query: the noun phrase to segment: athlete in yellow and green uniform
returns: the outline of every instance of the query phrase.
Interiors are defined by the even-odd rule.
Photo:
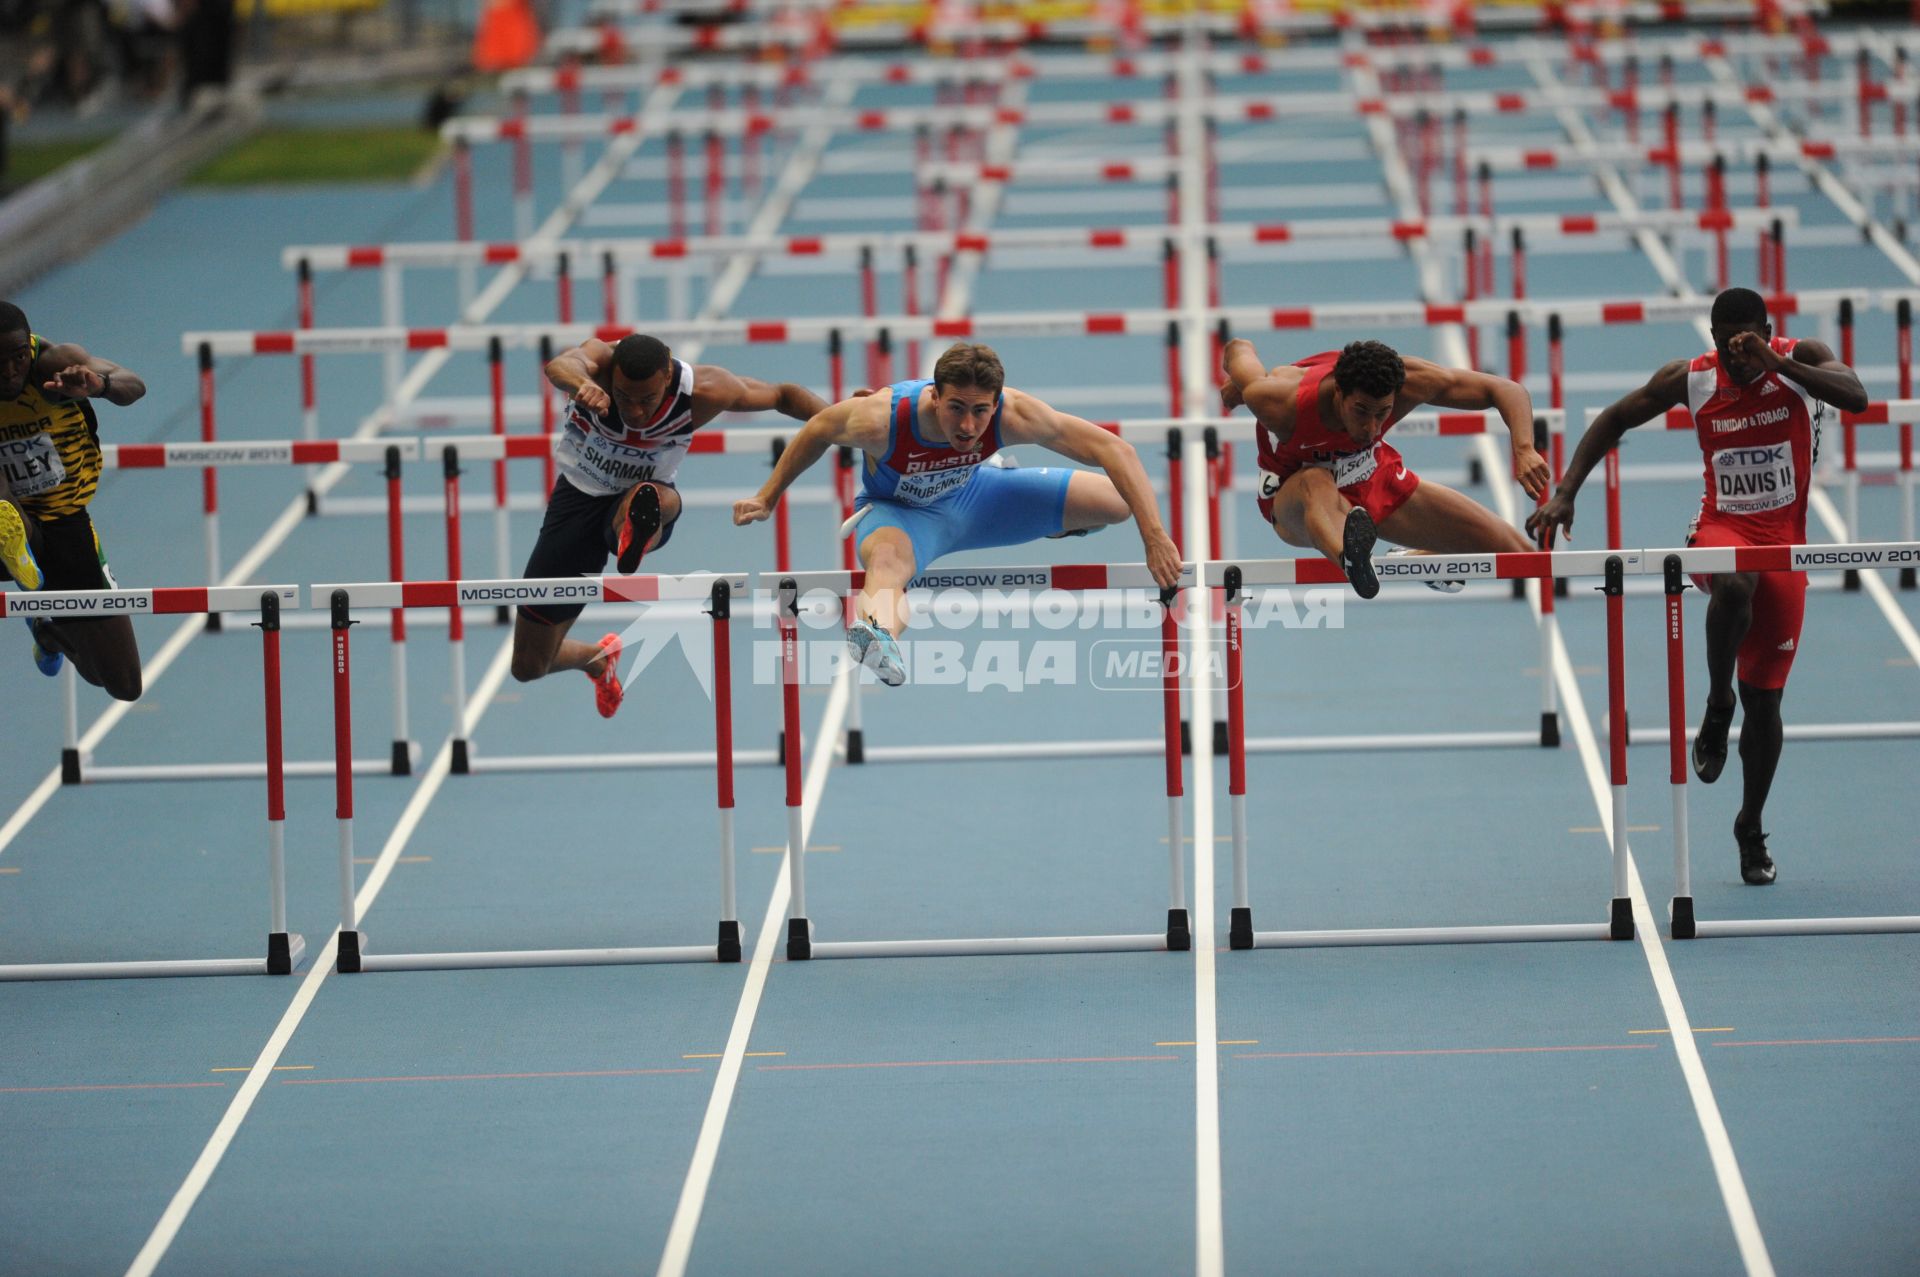
[[[134,373],[71,343],[51,343],[35,334],[19,306],[0,301],[0,568],[21,589],[61,591],[116,588],[87,509],[97,487],[102,461],[93,399],[128,406],[146,395],[146,384]],[[124,617],[32,621],[35,661],[44,674],[57,674],[63,658],[72,660],[80,676],[120,700],[137,700],[142,690],[141,665],[131,621]]]

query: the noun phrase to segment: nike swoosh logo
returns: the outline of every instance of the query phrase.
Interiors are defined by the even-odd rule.
[[[1405,479],[1408,475],[1404,467],[1405,466],[1400,467],[1396,479]]]

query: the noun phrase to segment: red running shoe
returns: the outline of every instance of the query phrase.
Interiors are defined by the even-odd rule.
[[[617,668],[623,649],[622,641],[618,634],[609,633],[599,641],[598,646],[605,654],[599,675],[593,674],[590,669],[584,671],[594,684],[596,708],[601,717],[611,719],[618,710],[624,698],[624,692]]]
[[[620,575],[632,574],[639,565],[649,543],[661,525],[661,508],[658,493],[652,484],[642,483],[627,498],[627,508],[620,520],[616,565]]]

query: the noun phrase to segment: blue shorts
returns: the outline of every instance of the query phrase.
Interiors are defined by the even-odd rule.
[[[916,569],[921,571],[948,553],[1023,544],[1062,532],[1069,481],[1074,471],[1069,468],[1006,469],[982,465],[964,487],[928,506],[917,506],[869,496],[870,511],[857,526],[855,534],[862,542],[878,528],[893,527],[903,531],[912,543]]]

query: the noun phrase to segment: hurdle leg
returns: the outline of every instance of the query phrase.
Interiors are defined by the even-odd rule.
[[[1664,615],[1668,661],[1670,776],[1674,846],[1674,894],[1670,903],[1670,938],[1689,939],[1696,937],[1694,906],[1690,885],[1688,797],[1687,792],[1687,725],[1686,721],[1683,622],[1683,595],[1686,585],[1678,555],[1667,555],[1664,561],[1665,610]]]
[[[262,593],[260,628],[262,636],[269,883],[270,922],[266,963],[267,974],[290,975],[304,945],[298,937],[290,937],[287,931],[285,883],[285,808],[281,686],[280,599],[271,591]]]
[[[64,726],[63,746],[61,755],[62,784],[75,785],[83,782],[82,756],[79,746],[78,715],[78,677],[73,661],[65,661],[61,676]]]
[[[1170,872],[1170,890],[1166,938],[1169,951],[1184,951],[1192,949],[1191,924],[1185,896],[1183,789],[1180,719],[1179,633],[1174,608],[1178,595],[1170,590],[1162,594],[1163,609],[1161,643],[1163,682],[1163,708]],[[1207,854],[1205,850],[1196,848],[1196,855]]]
[[[1606,559],[1604,591],[1606,595],[1609,699],[1609,721],[1608,732],[1611,767],[1612,868],[1613,890],[1610,921],[1610,938],[1617,940],[1634,939],[1635,932],[1628,882],[1629,843],[1627,833],[1626,788],[1627,784],[1624,673],[1623,606],[1623,562],[1616,554]]]
[[[1240,595],[1241,571],[1231,566],[1226,572],[1225,597],[1225,616],[1227,643],[1227,701],[1229,780],[1232,834],[1233,902],[1230,914],[1230,949],[1253,949],[1254,937],[1249,897],[1247,849],[1244,707],[1243,702],[1243,650],[1244,636]]]
[[[742,954],[740,926],[736,911],[733,754],[730,647],[730,586],[723,580],[714,584],[709,600],[713,642],[717,804],[719,813],[722,898],[716,953],[720,962],[739,962]]]
[[[787,819],[787,866],[790,890],[786,954],[790,961],[806,960],[812,957],[811,928],[805,897],[804,834],[802,800],[797,613],[797,583],[786,577],[779,586],[779,623],[782,645],[783,710]]]
[[[452,711],[452,750],[450,771],[455,774],[469,774],[471,753],[468,734],[464,652],[464,614],[457,595],[449,609],[449,653]],[[450,444],[443,451],[443,468],[448,568],[448,580],[460,581],[462,570],[459,454]]]
[[[353,769],[351,715],[350,629],[352,624],[347,591],[335,589],[330,596],[333,697],[337,839],[340,886],[340,933],[336,957],[336,971],[353,974],[362,970],[363,938],[357,929],[353,851]]]
[[[400,267],[388,261],[380,267],[382,318],[383,327],[404,328],[404,305],[403,282]],[[396,348],[390,348],[382,354],[383,382],[383,401],[389,403],[395,399],[404,370],[404,353]]]
[[[393,775],[408,775],[411,771],[411,748],[409,732],[405,608],[395,607],[390,614],[390,647],[392,671],[391,699],[393,715],[391,770]],[[389,447],[384,454],[388,507],[389,565],[390,580],[404,582],[404,539],[401,494],[401,461],[399,447]]]

